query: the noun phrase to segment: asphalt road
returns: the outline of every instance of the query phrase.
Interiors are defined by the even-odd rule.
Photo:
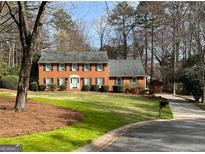
[[[131,128],[110,145],[102,150],[104,152],[161,152],[159,151],[166,152],[178,152],[182,151],[189,152],[205,152],[205,119],[193,119],[195,120],[187,119],[182,120],[165,121],[157,122],[143,126],[139,128]]]

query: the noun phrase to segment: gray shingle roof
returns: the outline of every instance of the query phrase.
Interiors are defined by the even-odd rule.
[[[145,73],[143,65],[140,59],[135,59],[137,60],[109,60],[109,76],[112,77],[132,77],[141,75],[145,75]]]
[[[39,61],[39,63],[108,63],[108,59],[107,52],[90,52],[92,51],[84,52],[79,52],[75,51],[67,52],[53,52],[55,51],[50,52],[46,51],[48,52],[42,52],[41,57]]]

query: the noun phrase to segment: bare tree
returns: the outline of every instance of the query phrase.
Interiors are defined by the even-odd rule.
[[[36,41],[42,28],[44,20],[45,9],[47,5],[47,4],[46,0],[40,4],[36,18],[34,21],[33,27],[29,26],[25,8],[25,3],[21,2],[17,2],[18,20],[17,18],[14,14],[15,9],[10,6],[9,2],[6,2],[6,7],[7,5],[10,14],[17,26],[19,31],[19,35],[22,48],[22,59],[20,71],[18,87],[15,107],[14,107],[17,112],[20,112],[25,111],[27,102],[27,93],[29,86],[29,81],[33,55],[35,52],[34,48],[36,43]]]

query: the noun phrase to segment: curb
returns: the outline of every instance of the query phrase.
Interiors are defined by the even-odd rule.
[[[108,146],[112,143],[120,136],[125,133],[128,129],[133,128],[138,128],[143,126],[149,124],[156,122],[166,121],[170,121],[171,120],[161,119],[158,119],[154,120],[150,120],[142,122],[138,122],[126,125],[113,130],[105,134],[88,144],[74,151],[75,152],[97,152],[102,150]]]

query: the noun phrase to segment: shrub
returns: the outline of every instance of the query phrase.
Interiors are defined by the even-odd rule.
[[[88,91],[92,88],[88,85],[84,85],[82,88],[83,91]]]
[[[9,76],[5,76],[1,78],[1,84],[2,88],[13,89],[11,90],[16,90],[18,86],[18,83],[19,77],[15,75],[7,75]]]
[[[30,90],[33,91],[38,91],[39,87],[38,88],[38,83],[36,82],[31,82],[30,86]]]
[[[93,91],[99,91],[99,85],[91,85],[91,86],[90,90]]]
[[[107,85],[102,85],[100,89],[101,92],[108,92],[109,90],[109,86]]]
[[[65,91],[66,89],[66,85],[64,84],[65,85],[60,85],[59,88],[60,91]]]
[[[113,92],[120,93],[124,92],[123,91],[123,86],[113,86]]]
[[[38,91],[39,90],[40,91],[44,91],[46,89],[46,85],[39,85]]]
[[[56,89],[57,85],[55,84],[48,84],[47,86],[49,90],[54,91]]]

